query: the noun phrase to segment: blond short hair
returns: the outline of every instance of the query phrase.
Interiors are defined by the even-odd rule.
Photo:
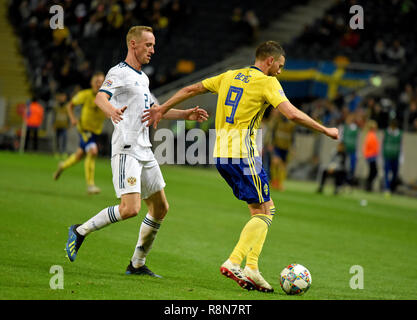
[[[153,33],[153,31],[152,27],[146,26],[134,26],[129,29],[129,30],[126,37],[126,41],[128,48],[130,42],[133,38],[139,40],[144,32],[149,32]]]
[[[95,71],[92,76],[91,79],[91,80],[98,76],[102,76],[105,77],[105,76],[104,72],[100,71]]]

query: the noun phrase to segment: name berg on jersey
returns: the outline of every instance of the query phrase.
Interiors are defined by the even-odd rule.
[[[247,76],[241,73],[238,73],[235,77],[234,79],[239,80],[245,83],[249,83],[250,79],[248,79],[252,76],[248,75],[250,76]]]

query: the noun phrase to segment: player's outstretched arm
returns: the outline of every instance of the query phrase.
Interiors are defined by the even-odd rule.
[[[176,109],[171,109],[168,111],[163,115],[163,119],[172,120],[180,120],[178,119],[191,120],[201,122],[205,121],[207,120],[209,116],[206,110],[201,108],[198,106],[184,110]],[[144,115],[142,119],[146,121],[148,118],[148,110],[144,110]]]
[[[114,123],[118,123],[119,121],[123,120],[122,116],[124,111],[126,110],[127,106],[125,106],[119,109],[114,107],[109,101],[110,96],[106,93],[101,91],[97,93],[95,100],[96,105],[110,118],[112,119]]]
[[[288,101],[284,101],[278,105],[279,111],[283,113],[288,119],[293,121],[310,129],[323,133],[333,139],[338,139],[339,137],[338,128],[328,128],[322,125],[297,108]]]
[[[208,92],[201,82],[199,82],[192,85],[183,88],[178,91],[170,98],[166,102],[160,106],[155,105],[150,109],[147,110],[147,115],[146,120],[142,119],[142,122],[148,121],[147,127],[152,125],[156,130],[157,125],[161,119],[163,119],[164,114],[168,112],[171,108],[180,103],[194,96]]]

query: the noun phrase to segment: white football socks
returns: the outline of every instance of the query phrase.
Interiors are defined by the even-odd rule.
[[[112,223],[117,222],[121,220],[121,216],[119,210],[119,205],[111,206],[102,210],[96,215],[83,224],[79,226],[76,230],[80,235],[85,236],[92,232],[100,229]]]
[[[148,213],[147,213],[141,225],[139,232],[139,236],[137,244],[133,255],[131,260],[133,267],[138,268],[144,265],[146,260],[146,257],[150,250],[154,241],[154,240],[162,222],[162,220],[158,220],[153,217]]]

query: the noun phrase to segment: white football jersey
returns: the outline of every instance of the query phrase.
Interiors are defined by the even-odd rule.
[[[99,91],[107,93],[110,97],[109,101],[114,107],[118,108],[127,107],[122,116],[123,120],[116,124],[113,121],[114,129],[112,139],[112,157],[117,154],[128,154],[140,160],[145,161],[154,159],[149,138],[149,129],[146,125],[146,123],[142,123],[142,118],[144,110],[150,108],[154,103],[153,97],[150,92],[149,87],[149,79],[145,73],[135,69],[125,62],[122,62],[110,69]]]

